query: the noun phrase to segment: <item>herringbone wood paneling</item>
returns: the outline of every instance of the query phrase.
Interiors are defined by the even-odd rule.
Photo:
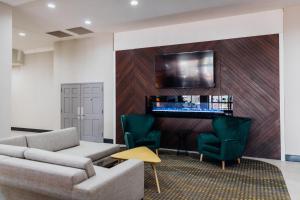
[[[116,83],[117,91],[116,95],[117,101],[116,115],[117,125],[117,143],[123,143],[123,136],[120,124],[120,115],[132,113],[145,113],[145,96],[158,95],[219,95],[226,94],[234,96],[234,115],[252,117],[253,123],[246,152],[248,156],[280,159],[280,116],[279,87],[279,35],[268,35],[254,37],[187,44],[158,47],[130,50],[116,52]],[[155,83],[154,60],[155,55],[166,53],[172,53],[196,51],[202,51],[204,50],[214,50],[216,58],[216,66],[215,70],[216,76],[216,87],[209,89],[155,89]],[[201,132],[211,131],[211,124],[210,120],[202,119],[158,118],[154,127],[162,131],[162,147],[167,148],[177,148],[177,132],[186,131],[191,132],[188,141],[190,150],[196,150],[196,136]]]

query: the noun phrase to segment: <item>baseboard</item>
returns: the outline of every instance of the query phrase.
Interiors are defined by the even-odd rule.
[[[104,144],[105,143],[113,144],[114,143],[113,139],[104,138],[103,142],[104,140]]]
[[[296,162],[300,162],[300,156],[298,155],[287,155],[285,156],[286,160],[287,161]]]
[[[163,148],[159,148],[159,150],[170,152],[182,153],[195,154],[199,154],[199,152],[195,151],[191,151],[187,150],[189,151],[181,150],[173,149]]]
[[[42,133],[52,131],[52,130],[37,129],[31,128],[27,128],[15,127],[11,127],[11,130],[14,131],[30,132],[37,133]]]

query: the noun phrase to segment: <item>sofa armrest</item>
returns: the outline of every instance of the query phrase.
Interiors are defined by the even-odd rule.
[[[75,186],[73,191],[73,198],[79,200],[83,199],[96,200],[102,199],[119,200],[119,199],[126,200],[139,200],[144,198],[144,162],[137,160],[128,160],[110,169],[104,169],[98,173],[96,172],[96,176],[92,177],[89,179]]]
[[[134,137],[133,133],[127,132],[126,132],[124,137],[125,141],[125,143],[128,149],[134,148],[135,146]]]

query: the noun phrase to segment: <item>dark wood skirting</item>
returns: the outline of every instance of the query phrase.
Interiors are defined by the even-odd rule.
[[[246,156],[280,159],[280,122],[279,81],[279,35],[269,35],[253,37],[196,43],[138,49],[121,51],[116,51],[116,99],[117,143],[124,143],[120,123],[120,115],[132,113],[145,113],[145,96],[158,95],[233,95],[234,99],[234,115],[250,117],[253,119],[253,123],[246,151]],[[154,56],[160,54],[199,51],[203,51],[206,50],[214,50],[216,57],[216,87],[209,89],[155,89]],[[162,147],[176,149],[177,147],[177,138],[176,134],[181,131],[190,131],[189,141],[189,150],[196,150],[196,136],[201,132],[211,131],[211,121],[204,119],[191,119],[157,118],[155,128],[162,131],[162,139],[161,143]]]
[[[27,128],[15,127],[11,127],[11,130],[14,131],[28,132],[37,133],[41,133],[53,131],[51,130],[37,129],[31,128]]]
[[[286,155],[285,158],[286,156],[286,161],[295,162],[300,162],[300,156],[298,155]]]

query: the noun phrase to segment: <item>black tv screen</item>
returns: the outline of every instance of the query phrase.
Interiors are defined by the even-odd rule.
[[[215,87],[214,74],[214,51],[204,51],[202,52],[195,52],[174,54],[158,55],[155,60],[156,88],[208,88]]]

